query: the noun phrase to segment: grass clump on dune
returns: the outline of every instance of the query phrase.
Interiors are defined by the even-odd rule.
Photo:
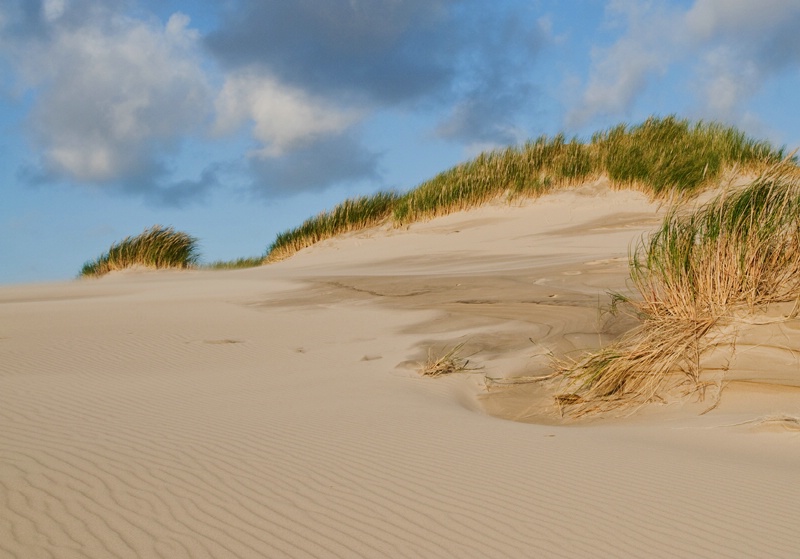
[[[133,237],[127,237],[121,241],[112,245],[107,252],[95,260],[88,262],[82,267],[80,275],[87,277],[93,276],[98,277],[113,271],[139,266],[156,269],[167,268],[187,268],[196,265],[199,255],[197,245],[197,239],[185,233],[176,231],[172,228],[156,225]]]
[[[723,192],[701,208],[691,213],[671,212],[658,230],[638,245],[630,258],[631,279],[642,300],[625,300],[642,318],[642,324],[622,339],[577,363],[563,367],[570,387],[557,398],[565,412],[575,415],[596,411],[606,411],[652,401],[673,382],[688,381],[691,389],[702,389],[700,358],[715,343],[718,326],[742,312],[752,313],[766,304],[800,299],[800,174],[795,164],[787,162],[762,175],[746,187]]]
[[[374,226],[386,221],[390,216],[398,199],[399,195],[393,192],[380,192],[371,196],[364,196],[347,200],[329,211],[323,212],[307,220],[298,227],[278,234],[275,240],[267,251],[265,262],[270,262],[282,260],[295,253],[322,240],[347,232],[364,229]]]

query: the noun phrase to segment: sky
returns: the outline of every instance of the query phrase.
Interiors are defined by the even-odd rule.
[[[203,262],[263,255],[275,236],[347,198],[387,190],[405,191],[481,151],[522,143],[531,138],[562,133],[588,140],[594,132],[622,123],[636,124],[653,115],[720,121],[791,150],[800,145],[800,0],[498,0],[0,0],[0,284],[69,280],[116,241],[160,223],[198,237]]]

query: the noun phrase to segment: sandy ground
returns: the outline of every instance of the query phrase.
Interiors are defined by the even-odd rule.
[[[658,223],[660,210],[639,194],[589,186],[516,207],[496,205],[397,230],[372,231],[322,243],[280,264],[242,271],[120,273],[102,279],[0,288],[0,558],[427,557],[796,557],[800,546],[800,387],[800,320],[730,326],[740,335],[710,358],[731,370],[716,373],[725,387],[717,408],[700,415],[714,400],[651,406],[634,415],[566,425],[553,410],[552,393],[536,385],[487,388],[484,379],[548,374],[550,355],[575,356],[612,339],[631,324],[601,314],[609,290],[626,290],[628,246]],[[419,376],[417,362],[461,344],[476,372],[434,379]]]

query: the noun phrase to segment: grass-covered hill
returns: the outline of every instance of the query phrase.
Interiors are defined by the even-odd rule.
[[[606,175],[614,187],[642,190],[656,198],[680,193],[691,194],[717,182],[724,171],[737,168],[745,172],[757,172],[783,159],[785,153],[766,142],[750,138],[736,128],[705,122],[694,123],[671,116],[664,118],[651,118],[635,126],[621,125],[595,134],[588,143],[574,138],[568,141],[562,134],[551,138],[543,136],[524,145],[486,153],[443,172],[403,194],[388,192],[347,200],[331,210],[310,218],[296,228],[280,233],[267,250],[265,262],[281,260],[310,245],[342,233],[362,229],[386,222],[401,225],[479,206],[498,197],[534,198],[556,188],[564,188]]]

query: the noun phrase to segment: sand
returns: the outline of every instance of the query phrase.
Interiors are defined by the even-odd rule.
[[[716,397],[647,407],[632,415],[565,424],[554,411],[551,394],[538,385],[501,386],[503,377],[547,375],[550,355],[573,356],[610,340],[632,324],[601,314],[609,290],[626,290],[628,246],[658,223],[663,210],[640,194],[593,185],[516,206],[497,204],[396,230],[378,229],[323,242],[286,261],[258,269],[217,272],[125,272],[94,280],[0,288],[0,558],[433,557],[796,557],[800,546],[800,421],[800,320],[730,326],[741,334],[734,353],[729,344],[712,357],[731,370],[717,373],[724,389],[716,408],[702,415]],[[417,363],[462,343],[474,372],[433,379],[419,376]]]

